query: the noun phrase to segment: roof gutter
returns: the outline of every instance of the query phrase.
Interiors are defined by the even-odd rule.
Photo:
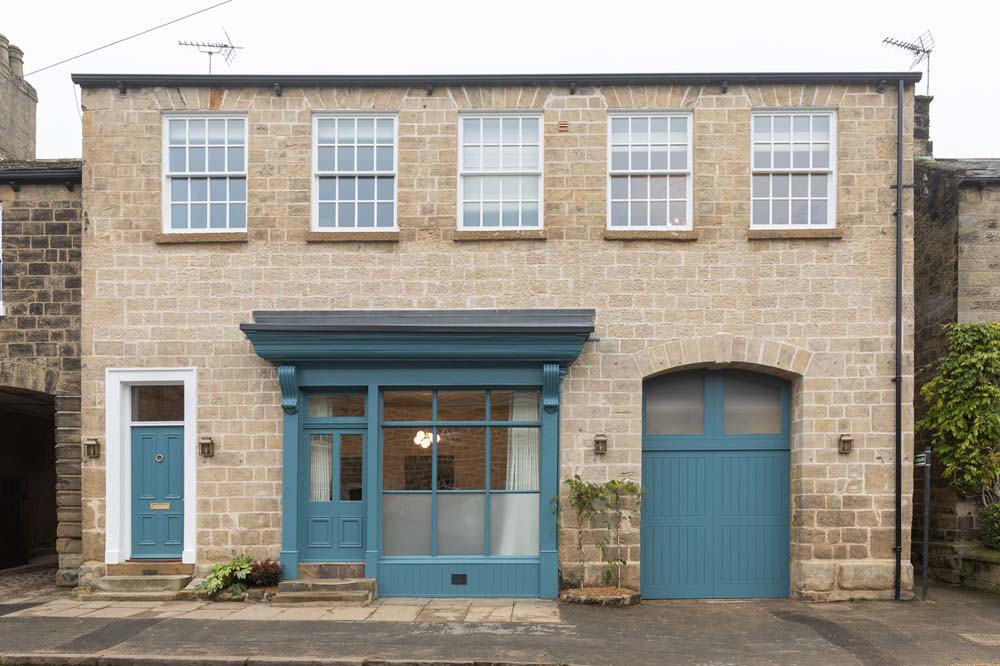
[[[177,74],[72,74],[73,82],[85,88],[119,88],[123,93],[130,87],[184,86],[203,87],[274,87],[277,94],[284,87],[427,87],[430,93],[435,86],[568,86],[572,94],[578,86],[625,85],[718,85],[721,92],[726,92],[730,84],[817,84],[821,83],[868,84],[883,88],[891,81],[917,82],[922,74],[918,72],[759,72],[736,72],[732,73],[620,73],[598,74],[515,74],[437,75],[201,75]]]
[[[42,184],[64,184],[69,190],[73,190],[75,185],[82,182],[82,168],[72,168],[70,169],[24,169],[0,170],[0,184],[7,184],[15,191],[19,191],[21,184],[29,183]]]

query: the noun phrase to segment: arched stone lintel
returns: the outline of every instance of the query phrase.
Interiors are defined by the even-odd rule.
[[[641,377],[646,378],[681,368],[724,366],[760,371],[788,379],[793,379],[804,376],[812,359],[812,352],[802,347],[777,340],[722,333],[710,336],[669,340],[636,353],[635,360]]]
[[[28,390],[51,395],[56,395],[59,381],[59,372],[51,369],[47,370],[36,364],[9,360],[0,362],[0,386],[5,386]]]

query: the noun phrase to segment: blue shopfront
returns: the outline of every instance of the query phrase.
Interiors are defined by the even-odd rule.
[[[376,578],[379,596],[556,597],[558,590],[558,534],[550,500],[558,494],[560,382],[567,367],[574,362],[594,327],[592,310],[389,311],[259,312],[241,327],[261,357],[277,365],[283,415],[282,559],[288,579],[297,577],[300,563],[363,563],[366,577]]]

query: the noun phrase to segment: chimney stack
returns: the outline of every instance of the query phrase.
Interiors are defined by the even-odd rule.
[[[914,158],[933,158],[933,143],[930,138],[930,117],[929,108],[934,96],[915,95],[913,139],[914,137]]]
[[[8,46],[9,54],[9,65],[13,79],[23,79],[24,74],[23,69],[23,58],[24,54],[23,50],[12,44]]]
[[[7,78],[10,72],[9,63],[9,41],[7,37],[1,34],[0,35],[0,78]]]
[[[0,34],[0,160],[9,159],[34,159],[36,150],[36,115],[37,93],[28,81],[24,79],[23,50],[10,43],[6,36]]]

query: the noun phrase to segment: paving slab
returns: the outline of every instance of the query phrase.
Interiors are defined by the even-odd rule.
[[[416,620],[423,606],[409,605],[383,605],[375,610],[368,618],[369,621],[382,622],[411,622]]]
[[[369,607],[341,607],[327,610],[321,619],[333,621],[362,621],[366,620],[374,613],[376,609]]]

